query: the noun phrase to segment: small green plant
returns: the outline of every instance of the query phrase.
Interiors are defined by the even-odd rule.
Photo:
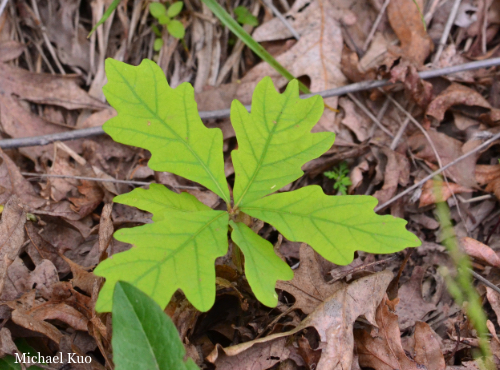
[[[379,216],[372,211],[378,201],[370,196],[326,196],[319,186],[308,186],[293,191],[276,193],[281,188],[303,176],[302,166],[331,148],[336,134],[330,132],[310,133],[322,114],[324,106],[321,96],[300,99],[297,80],[291,81],[283,94],[277,92],[269,76],[258,83],[253,94],[251,114],[239,101],[232,101],[231,119],[239,146],[231,155],[235,172],[235,184],[231,195],[224,171],[222,131],[217,128],[209,129],[202,122],[198,114],[192,86],[186,82],[174,89],[169,86],[161,69],[153,61],[145,60],[136,67],[108,58],[106,62],[107,83],[103,90],[108,100],[118,114],[104,125],[104,129],[115,141],[149,150],[152,156],[148,164],[152,170],[170,172],[201,184],[221,197],[227,205],[227,211],[211,209],[187,193],[176,193],[159,184],[151,184],[147,190],[139,188],[115,198],[115,202],[132,206],[153,213],[153,223],[117,231],[114,238],[136,246],[100,263],[94,273],[107,279],[96,304],[97,311],[110,311],[112,307],[112,291],[116,281],[125,280],[149,295],[163,308],[177,289],[182,289],[188,300],[200,311],[208,311],[215,301],[215,259],[226,254],[228,249],[228,233],[244,255],[245,275],[256,297],[268,307],[277,305],[276,281],[293,279],[292,269],[274,253],[272,244],[251,230],[252,217],[268,222],[289,240],[307,243],[325,258],[337,264],[350,264],[357,249],[372,253],[391,253],[421,244],[417,237],[405,229],[406,221],[389,216]]]
[[[167,30],[171,36],[178,39],[182,39],[185,34],[185,30],[184,26],[179,20],[172,19],[180,13],[184,5],[182,1],[178,1],[171,4],[167,9],[163,3],[154,2],[149,4],[149,10],[151,15],[156,18],[159,24],[167,27]],[[154,50],[159,51],[163,45],[163,41],[161,32],[156,25],[152,26],[153,31],[157,37],[154,43]]]
[[[352,185],[349,176],[348,178],[349,169],[346,162],[342,162],[338,167],[332,171],[327,171],[323,173],[327,178],[335,180],[333,188],[343,195],[347,195],[347,187]]]
[[[234,12],[237,18],[237,22],[241,24],[253,26],[257,26],[259,24],[257,19],[246,7],[242,6],[239,6],[234,9]]]
[[[176,327],[155,301],[139,290],[128,283],[119,281],[115,287],[113,297],[112,324],[113,330],[112,344],[113,350],[113,359],[116,370],[156,369],[161,370],[195,370],[199,368],[190,357],[184,362],[185,349],[179,337]]]

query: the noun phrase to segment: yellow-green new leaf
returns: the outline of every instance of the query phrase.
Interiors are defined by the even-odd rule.
[[[257,86],[253,95],[251,113],[248,113],[240,102],[234,100],[231,109],[231,119],[238,142],[238,149],[232,152],[232,157],[236,176],[234,189],[235,207],[243,206],[254,200],[274,192],[297,179],[304,174],[301,168],[306,162],[318,157],[331,147],[335,137],[334,133],[324,132],[314,134],[310,132],[321,116],[324,108],[323,100],[319,95],[305,99],[299,98],[297,80],[291,81],[283,94],[278,93],[269,77],[265,77]]]
[[[117,240],[133,244],[133,249],[114,255],[100,263],[93,273],[106,278],[106,282],[101,291],[96,306],[97,311],[111,311],[113,287],[119,279],[130,283],[150,296],[164,309],[176,289],[182,289],[188,300],[200,311],[208,311],[215,301],[215,259],[226,254],[228,246],[227,236],[228,226],[228,212],[211,210],[192,212],[176,211],[165,211],[160,221],[134,228],[118,230],[114,235]]]
[[[236,223],[230,220],[230,224],[233,229],[231,236],[232,239],[242,251],[245,257],[245,274],[252,290],[259,301],[269,307],[276,307],[278,299],[275,289],[276,280],[291,280],[293,277],[293,272],[289,266],[275,254],[271,243],[258,235],[246,225],[243,223]]]
[[[195,197],[189,193],[183,192],[179,194],[172,191],[163,185],[151,183],[148,189],[137,188],[128,193],[117,196],[113,199],[114,202],[135,207],[153,214],[153,221],[160,221],[166,211],[181,211],[185,212],[206,211],[212,210],[211,208],[203,204]]]
[[[397,252],[408,247],[415,247],[421,244],[417,237],[405,229],[406,221],[389,215],[379,216],[373,210],[377,203],[376,198],[369,196],[326,196],[319,186],[308,186],[301,189],[285,193],[274,194],[241,207],[241,211],[271,224],[289,240],[307,243],[326,259],[340,265],[346,265],[352,262],[354,253],[357,250],[380,254]]]
[[[207,129],[199,117],[195,100],[193,87],[186,82],[174,89],[169,86],[161,68],[155,63],[149,60],[144,60],[136,67],[111,59],[106,59],[106,74],[108,81],[103,90],[108,101],[117,111],[117,116],[106,122],[103,128],[115,141],[149,150],[152,156],[148,164],[153,170],[171,172],[204,185],[229,203],[229,191],[225,177],[222,146],[223,140],[221,129]]]

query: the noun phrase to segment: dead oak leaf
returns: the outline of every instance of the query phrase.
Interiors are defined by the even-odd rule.
[[[445,114],[447,110],[456,105],[476,106],[484,108],[489,112],[491,107],[487,100],[480,94],[476,91],[463,85],[457,83],[453,83],[433,99],[427,108],[426,113],[427,116],[432,116],[440,122],[444,119]]]
[[[399,185],[406,186],[409,180],[409,168],[410,168],[408,160],[405,156],[386,147],[384,147],[380,150],[387,159],[385,166],[384,177],[384,182],[382,189],[378,190],[374,193],[374,197],[377,198],[380,204],[384,203],[393,197],[396,192]]]
[[[495,251],[488,246],[472,238],[468,237],[462,237],[459,239],[460,245],[467,255],[468,255],[495,267],[500,268],[500,258],[495,252]]]
[[[371,333],[361,329],[355,330],[354,334],[360,367],[369,367],[378,370],[392,370],[396,369],[403,370],[422,370],[426,368],[407,357],[401,343],[400,332],[398,324],[398,317],[393,311],[394,306],[398,301],[389,301],[387,295],[380,304],[376,312],[375,318],[378,329],[374,329]]]
[[[461,186],[461,185],[449,182],[448,183],[441,181],[433,180],[429,180],[423,185],[419,203],[419,207],[424,207],[428,205],[437,203],[438,193],[439,195],[440,201],[445,201],[449,198],[454,194],[466,192],[473,192],[473,189]]]
[[[335,284],[327,283],[321,273],[320,268],[315,251],[310,247],[303,243],[300,247],[300,266],[295,270],[293,279],[289,281],[277,281],[276,288],[283,290],[291,294],[296,300],[292,309],[299,309],[306,314],[311,314],[321,302],[333,294],[343,286],[340,282]]]
[[[297,0],[289,12],[284,15],[300,35],[300,40],[287,51],[277,57],[276,60],[293,75],[297,77],[308,75],[311,81],[310,90],[316,92],[344,85],[348,82],[340,69],[341,57],[343,46],[342,30],[339,20],[342,19],[346,24],[355,21],[355,16],[349,11],[334,6],[331,0]],[[264,76],[270,76],[279,89],[289,82],[272,67],[268,63],[262,62],[250,70],[241,81],[241,84],[237,91],[237,98],[241,101],[247,103],[251,101],[251,95],[258,81]],[[255,29],[253,36],[256,41],[271,41],[291,37],[290,33],[277,17]],[[339,131],[334,121],[335,112],[329,109],[325,109],[323,116],[313,130],[318,131]],[[324,100],[325,104],[332,108],[337,108],[338,97],[331,97]]]
[[[467,152],[468,148],[467,143],[463,143],[443,133],[432,131],[427,131],[428,135],[433,143],[444,167],[446,165]],[[469,156],[463,160],[452,166],[445,171],[446,176],[450,177],[457,183],[465,187],[473,188],[477,186],[475,179],[475,167],[478,154],[474,154]],[[407,142],[409,147],[417,158],[423,159],[430,165],[437,169],[437,160],[433,149],[426,137],[422,133],[418,132],[410,137]]]
[[[310,326],[316,329],[320,337],[321,341],[325,343],[320,360],[316,370],[333,370],[350,369],[353,361],[354,340],[353,333],[353,325],[355,320],[362,315],[375,326],[375,315],[379,302],[383,299],[386,290],[393,277],[392,271],[383,271],[378,273],[359,279],[348,285],[343,286],[317,306],[315,310],[295,328],[291,331],[275,334],[223,349],[223,353],[227,356],[235,356],[240,355],[255,345],[270,342],[280,338],[292,335]],[[217,346],[207,358],[210,362],[215,363],[219,355],[219,350]]]
[[[476,181],[481,185],[486,185],[485,191],[489,192],[494,193],[497,198],[500,199],[500,164],[496,165],[476,165],[475,174]]]
[[[390,24],[401,43],[400,48],[403,56],[421,66],[427,57],[433,49],[433,42],[427,33],[422,20],[420,12],[424,5],[422,0],[391,0],[387,8],[387,13]]]

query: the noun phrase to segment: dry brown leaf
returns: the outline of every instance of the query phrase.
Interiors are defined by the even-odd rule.
[[[333,370],[350,369],[352,364],[354,344],[353,331],[353,323],[361,314],[371,323],[375,325],[375,314],[378,304],[384,296],[388,285],[393,278],[393,273],[387,270],[357,280],[339,289],[322,303],[305,319],[294,329],[287,332],[274,334],[267,337],[240,344],[235,346],[222,349],[226,356],[235,356],[240,355],[255,345],[268,342],[294,334],[310,326],[316,328],[322,342],[326,343],[316,370]],[[210,362],[215,363],[219,355],[219,350],[217,346],[207,358]]]
[[[87,331],[87,327],[88,321],[83,314],[74,308],[64,303],[55,303],[47,302],[38,306],[26,313],[30,315],[33,319],[38,321],[53,320],[58,320],[66,323],[77,330]]]
[[[463,237],[459,239],[460,245],[466,254],[470,256],[480,260],[492,266],[499,267],[500,269],[500,257],[488,246],[472,238],[468,237]]]
[[[100,257],[106,251],[108,247],[112,240],[112,235],[114,230],[112,218],[111,217],[113,205],[112,203],[108,203],[104,205],[101,214],[99,228],[99,251]]]
[[[414,338],[415,344],[414,348],[415,352],[415,361],[423,365],[428,369],[439,370],[443,370],[447,367],[440,347],[439,338],[429,325],[423,322],[417,322],[415,326]]]
[[[436,309],[436,305],[425,301],[422,295],[422,282],[426,269],[421,266],[415,266],[411,276],[410,280],[399,288],[398,295],[400,300],[396,312],[399,317],[399,325],[402,330],[406,329],[415,325],[415,322],[423,319],[426,314],[431,311]]]
[[[455,105],[459,105],[476,106],[484,108],[488,110],[492,108],[485,98],[475,90],[460,84],[453,83],[438,95],[434,99],[429,105],[426,111],[426,115],[434,117],[440,122],[443,120],[446,112],[449,108]]]
[[[380,204],[384,203],[393,197],[397,190],[398,185],[407,186],[409,179],[409,172],[410,166],[407,157],[386,147],[382,147],[381,151],[387,159],[387,162],[385,166],[384,177],[384,183],[381,189],[376,191],[373,196],[378,199],[379,203]]]
[[[392,370],[396,369],[403,370],[423,370],[423,366],[407,357],[401,343],[400,332],[398,324],[398,317],[393,311],[394,307],[397,303],[397,299],[393,301],[388,301],[387,295],[380,304],[376,313],[376,323],[378,330],[374,328],[371,334],[364,330],[355,330],[354,334],[357,347],[357,351],[361,367],[369,367],[378,370]]]
[[[0,357],[2,357],[8,354],[13,355],[18,352],[17,348],[15,344],[12,339],[12,336],[10,330],[4,327],[0,331]]]
[[[18,42],[13,40],[8,40],[10,41],[6,41],[0,42],[0,63],[3,62],[9,61],[15,59],[19,57],[25,49],[24,45]]]
[[[492,308],[495,313],[497,318],[497,322],[500,322],[500,293],[499,293],[492,289],[488,287],[486,287],[486,296]]]
[[[68,198],[72,204],[71,208],[83,218],[93,212],[98,205],[103,201],[104,193],[98,184],[94,181],[81,180],[82,185],[78,186],[78,190],[84,197],[72,197]]]
[[[2,212],[2,216],[0,224],[0,296],[3,291],[6,275],[7,277],[7,269],[17,257],[25,239],[25,235],[24,226],[26,222],[26,212],[17,196],[13,195],[6,204]]]
[[[443,165],[444,166],[451,162],[466,152],[467,145],[443,133],[432,131],[427,131],[429,136],[434,145]],[[457,183],[465,187],[473,188],[477,186],[475,179],[475,166],[477,158],[477,154],[473,154],[452,166],[445,171],[446,175],[452,178]],[[418,132],[410,137],[407,142],[410,148],[417,158],[424,159],[436,168],[437,160],[433,150],[428,141],[422,133]]]
[[[40,333],[46,336],[57,344],[58,344],[63,335],[56,327],[51,324],[44,321],[36,320],[30,315],[20,308],[13,310],[11,316],[13,322],[20,326],[32,331]]]
[[[295,309],[299,309],[306,314],[310,314],[316,309],[318,305],[342,287],[342,283],[327,283],[322,275],[315,251],[306,244],[301,244],[300,249],[300,266],[295,270],[293,279],[289,281],[277,280],[276,288],[283,290],[294,296],[295,300],[293,307]]]
[[[419,207],[423,207],[432,204],[436,204],[437,198],[441,199],[438,201],[445,201],[449,198],[454,194],[465,192],[473,192],[473,189],[467,188],[455,183],[439,181],[435,180],[429,180],[423,185],[419,203]],[[440,195],[436,196],[436,191]]]
[[[431,83],[420,78],[417,69],[408,61],[402,61],[401,63],[391,69],[390,73],[392,82],[400,81],[404,84],[405,90],[405,95],[410,98],[419,106],[425,109],[431,101],[433,97],[433,87]]]
[[[316,92],[344,85],[348,82],[340,69],[341,55],[343,47],[342,29],[339,20],[343,20],[344,24],[349,25],[356,21],[354,16],[349,10],[345,10],[335,7],[330,0],[297,0],[289,12],[284,15],[301,36],[299,41],[289,50],[278,56],[276,60],[292,74],[297,77],[306,75],[311,79],[310,90]],[[251,100],[251,95],[257,83],[265,76],[270,76],[278,89],[287,84],[288,80],[280,75],[276,70],[267,63],[262,62],[250,70],[242,80],[237,92],[237,98],[247,105]],[[277,17],[254,30],[253,37],[256,41],[270,41],[292,37],[289,31]],[[334,121],[335,112],[329,109],[325,109],[323,116],[313,130],[318,131],[339,131]],[[324,99],[325,104],[332,108],[337,108],[337,97]]]
[[[344,110],[344,116],[340,122],[347,127],[353,132],[354,132],[358,140],[361,142],[365,141],[369,136],[369,132],[372,125],[371,121],[368,121],[363,115],[359,114],[354,103],[349,99],[342,96],[339,100],[339,105]]]
[[[477,182],[481,185],[487,185],[485,191],[489,192],[494,193],[497,198],[500,199],[500,164],[496,165],[476,165],[475,176]]]
[[[20,173],[19,169],[9,156],[0,149],[0,204],[5,204],[10,197],[14,194],[25,204],[28,204],[33,210],[42,206],[47,202],[44,199],[37,195],[31,184]]]
[[[401,47],[402,55],[414,62],[420,67],[433,49],[433,43],[426,31],[422,21],[419,9],[424,9],[423,0],[391,0],[387,8],[387,13],[391,26],[399,39],[401,43]]]

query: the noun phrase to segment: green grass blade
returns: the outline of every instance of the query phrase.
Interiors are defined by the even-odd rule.
[[[106,21],[116,9],[119,4],[121,0],[114,0],[112,3],[105,12],[102,17],[96,24],[92,29],[88,35],[87,38],[89,38],[97,28],[98,27]]]
[[[289,80],[293,80],[295,77],[285,68],[271,55],[240,26],[237,21],[232,18],[217,2],[216,0],[202,0],[223,24],[227,27],[263,60],[273,67],[276,71]],[[311,93],[311,91],[303,84],[299,82],[299,87],[302,92],[307,93]]]

